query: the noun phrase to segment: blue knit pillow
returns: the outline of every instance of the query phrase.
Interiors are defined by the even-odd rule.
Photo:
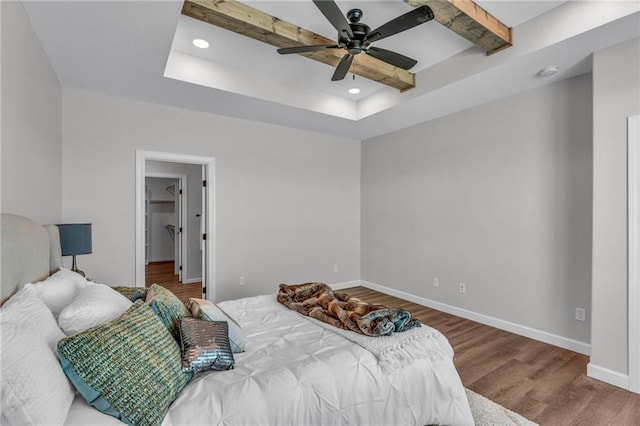
[[[177,342],[180,343],[180,318],[192,316],[187,308],[172,292],[165,288],[154,283],[148,290],[146,296],[146,302],[151,308],[160,318]]]
[[[61,340],[58,344],[58,354],[65,374],[88,403],[102,412],[131,425],[160,425],[170,405],[193,375],[183,372],[180,348],[157,315],[143,301],[136,301],[122,316],[111,322]]]

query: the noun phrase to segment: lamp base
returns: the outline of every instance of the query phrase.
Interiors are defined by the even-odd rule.
[[[84,277],[86,277],[85,273],[77,268],[76,257],[77,256],[73,255],[72,266],[71,270],[79,274]]]

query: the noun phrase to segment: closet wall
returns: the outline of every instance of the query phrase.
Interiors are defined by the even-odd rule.
[[[145,182],[147,193],[146,197],[148,201],[146,205],[148,210],[146,215],[148,236],[147,262],[171,261],[175,260],[175,229],[178,225],[177,223],[175,191],[178,182],[177,179],[146,177]]]

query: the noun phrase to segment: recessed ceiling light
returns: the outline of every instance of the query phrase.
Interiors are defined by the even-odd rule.
[[[201,39],[194,39],[193,42],[194,45],[199,48],[204,49],[209,47],[209,43],[205,40]]]
[[[549,77],[555,74],[559,71],[559,67],[555,66],[548,66],[544,68],[543,68],[539,71],[537,75],[541,77]]]
[[[360,89],[358,88],[351,88],[347,91],[351,94],[356,94],[360,93]]]

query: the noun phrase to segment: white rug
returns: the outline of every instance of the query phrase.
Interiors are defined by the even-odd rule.
[[[476,393],[468,389],[466,389],[468,399],[476,426],[538,426],[536,423],[532,422],[518,414],[505,408],[483,396]]]

